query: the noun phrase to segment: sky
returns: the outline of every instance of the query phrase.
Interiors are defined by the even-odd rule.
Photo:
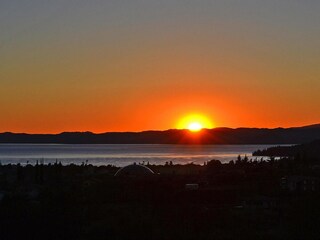
[[[190,114],[198,114],[210,119],[212,127],[288,127],[320,123],[320,1],[316,0],[177,0],[90,0],[54,0],[0,0],[0,132],[55,133],[66,131],[90,131],[94,132],[160,130],[176,128],[179,121]]]

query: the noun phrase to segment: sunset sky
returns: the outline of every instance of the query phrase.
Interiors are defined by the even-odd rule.
[[[177,127],[178,122],[187,115],[200,114],[209,119],[215,127],[286,127],[320,123],[320,1],[316,0],[198,0],[90,0],[57,0],[53,1],[37,0],[0,0],[0,132],[56,133],[64,131],[91,131],[96,132],[119,131],[163,130]]]

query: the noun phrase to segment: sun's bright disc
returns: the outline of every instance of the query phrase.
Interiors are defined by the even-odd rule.
[[[200,131],[202,129],[202,125],[200,123],[196,122],[193,122],[189,124],[188,127],[189,130],[195,132]]]
[[[211,121],[205,116],[201,114],[190,114],[180,119],[177,124],[177,129],[187,129],[193,132],[195,132],[199,131],[204,128],[211,129],[209,128],[213,128],[213,125]]]

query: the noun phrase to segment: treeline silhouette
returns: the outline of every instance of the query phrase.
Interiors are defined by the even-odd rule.
[[[290,146],[279,146],[271,147],[266,149],[260,150],[253,152],[253,156],[262,156],[283,157],[294,157],[297,159],[319,160],[320,160],[320,139],[316,140],[309,143],[302,144]]]
[[[84,162],[80,165],[70,165],[64,166],[59,162],[45,165],[41,160],[35,165],[0,165],[0,239],[97,239],[152,239],[156,240],[177,239],[318,239],[320,232],[320,190],[319,179],[320,173],[319,162],[303,161],[298,158],[285,157],[275,161],[274,157],[265,158],[238,156],[238,158],[224,164],[217,160],[211,160],[202,165],[191,164],[179,165],[169,162],[164,165],[153,165],[148,163],[144,164],[157,174],[142,177],[126,176],[118,177],[114,176],[119,168],[111,165],[97,167]],[[200,187],[195,190],[188,190],[185,186],[191,183]],[[286,189],[298,180],[293,190]]]

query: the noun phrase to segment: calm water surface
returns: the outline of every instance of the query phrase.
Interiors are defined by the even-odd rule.
[[[206,161],[213,159],[217,159],[223,162],[228,162],[237,158],[239,154],[242,156],[247,155],[250,159],[252,152],[258,149],[264,149],[273,145],[176,145],[146,144],[83,144],[83,145],[69,144],[0,144],[0,160],[2,164],[14,163],[12,164],[20,163],[24,165],[28,163],[35,164],[37,160],[44,160],[45,163],[53,163],[56,161],[61,161],[63,165],[72,163],[79,164],[86,161],[90,164],[97,165],[106,165],[110,164],[118,166],[124,166],[129,164],[143,162],[153,164],[162,164],[171,161],[175,164],[184,164],[192,162],[202,164]]]

